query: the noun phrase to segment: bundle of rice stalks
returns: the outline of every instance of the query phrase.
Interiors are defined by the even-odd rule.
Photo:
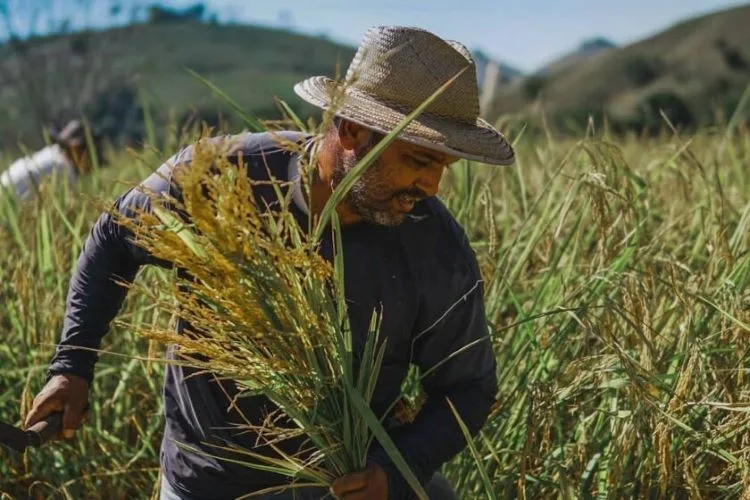
[[[338,477],[365,468],[368,448],[375,437],[420,499],[428,497],[369,406],[386,346],[378,341],[378,316],[374,313],[362,352],[355,352],[345,304],[343,257],[336,207],[360,175],[399,134],[418,115],[462,73],[448,81],[379,142],[339,183],[314,223],[303,229],[289,209],[289,198],[279,182],[270,181],[278,200],[272,209],[257,206],[252,184],[242,163],[235,165],[220,156],[215,145],[197,143],[189,168],[176,168],[172,175],[181,193],[180,201],[152,193],[152,213],[142,213],[137,221],[120,218],[145,250],[180,269],[175,289],[175,301],[162,304],[192,326],[188,335],[159,328],[142,332],[147,338],[177,345],[186,364],[235,380],[247,392],[268,396],[307,438],[315,451],[309,456],[290,456],[277,449],[281,460],[242,450],[259,461],[258,467],[292,477],[298,484],[328,486]],[[261,431],[271,445],[291,435],[289,428],[269,418]],[[320,240],[327,231],[333,231],[335,254],[333,266],[317,253]],[[306,156],[299,151],[304,172],[313,172],[315,155]],[[329,124],[334,112],[330,109],[323,126]]]
[[[307,485],[328,485],[339,476],[366,467],[367,450],[376,431],[380,440],[388,438],[369,407],[384,351],[384,343],[378,343],[378,316],[374,315],[363,353],[354,353],[344,299],[343,269],[337,269],[317,253],[318,242],[297,222],[288,208],[281,182],[273,181],[279,204],[272,212],[256,205],[253,193],[254,182],[247,177],[243,164],[235,165],[218,155],[215,146],[198,143],[190,167],[175,170],[174,177],[183,197],[179,200],[152,193],[152,212],[139,214],[138,220],[119,218],[134,233],[139,245],[157,258],[171,263],[178,269],[173,300],[165,299],[161,307],[171,310],[192,327],[180,334],[160,326],[141,333],[150,339],[179,346],[182,363],[236,380],[245,393],[262,394],[275,403],[307,438],[316,452],[307,457],[285,456],[281,461],[246,452],[264,465]],[[271,420],[261,431],[270,443],[290,436],[290,429]]]

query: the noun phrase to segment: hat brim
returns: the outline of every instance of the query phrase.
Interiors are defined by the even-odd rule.
[[[461,158],[494,165],[511,165],[514,161],[515,155],[512,147],[502,134],[480,117],[473,124],[424,113],[410,123],[399,136],[401,140]],[[309,78],[295,85],[294,90],[297,95],[308,103],[325,110],[332,108],[332,102],[336,101],[334,112],[338,116],[385,134],[389,133],[408,115],[411,110],[400,109],[398,105],[384,102],[351,86],[347,86],[323,76]]]

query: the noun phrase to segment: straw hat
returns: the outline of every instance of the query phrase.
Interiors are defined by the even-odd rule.
[[[501,133],[479,117],[479,104],[475,64],[468,50],[458,42],[444,40],[429,32],[419,28],[392,26],[378,26],[369,29],[348,69],[344,83],[322,76],[313,77],[295,85],[294,90],[304,100],[322,109],[334,108],[336,115],[382,133],[387,133],[446,82],[463,70],[456,80],[418,117],[401,133],[399,139],[456,156],[490,164],[507,165],[514,161],[514,150]]]

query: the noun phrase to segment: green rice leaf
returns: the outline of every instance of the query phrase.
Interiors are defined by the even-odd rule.
[[[362,398],[360,394],[351,386],[347,385],[346,388],[350,399],[367,423],[371,431],[378,440],[394,464],[420,500],[429,500],[423,488],[408,466],[403,457],[369,406]]]
[[[166,225],[168,229],[176,233],[193,253],[202,259],[207,259],[207,255],[206,252],[196,240],[196,236],[190,230],[187,225],[174,215],[168,211],[154,205],[152,208],[153,213]]]
[[[497,496],[494,488],[485,468],[482,457],[479,452],[469,431],[452,402],[447,398],[445,398],[463,434],[475,463],[476,467],[485,489],[486,497],[489,500],[497,500]]]
[[[262,132],[266,130],[266,128],[260,120],[245,112],[239,104],[232,98],[209,80],[199,74],[192,69],[186,68],[185,71],[203,84],[221,99],[221,100],[230,105],[254,132]]]

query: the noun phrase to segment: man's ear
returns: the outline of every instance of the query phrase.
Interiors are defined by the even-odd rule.
[[[338,127],[339,140],[343,148],[349,150],[358,150],[362,145],[366,144],[372,132],[368,129],[356,123],[346,120],[342,120]]]

